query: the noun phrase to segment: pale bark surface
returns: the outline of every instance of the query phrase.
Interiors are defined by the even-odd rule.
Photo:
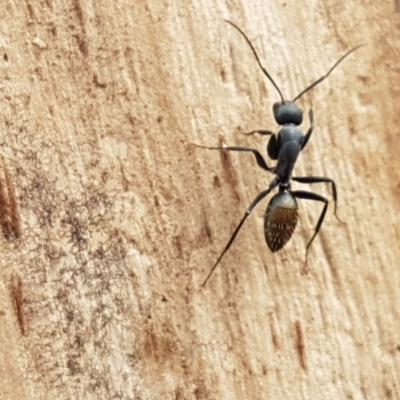
[[[399,223],[400,169],[399,116],[400,14],[393,2],[312,1],[305,8],[300,1],[189,2],[185,1],[36,1],[14,2],[2,0],[0,10],[0,150],[17,194],[23,233],[19,240],[0,238],[0,399],[400,399],[400,238]],[[312,104],[316,126],[312,138],[296,164],[295,175],[331,176],[338,184],[340,224],[334,217],[331,202],[323,227],[308,255],[308,274],[304,274],[305,248],[323,206],[301,200],[299,225],[291,241],[280,253],[272,254],[265,245],[262,221],[268,198],[255,209],[203,292],[198,288],[252,200],[273,178],[259,168],[251,154],[224,154],[193,147],[190,143],[216,146],[220,143],[256,147],[265,154],[266,138],[242,136],[242,132],[259,128],[277,130],[270,108],[279,97],[271,84],[262,74],[245,40],[223,19],[233,20],[248,34],[265,66],[289,99],[326,72],[345,51],[360,43],[368,44],[346,59],[329,78],[299,101],[306,114]],[[19,275],[23,286],[24,336],[18,321],[11,285]],[[312,190],[332,199],[329,185],[293,185],[297,189]]]

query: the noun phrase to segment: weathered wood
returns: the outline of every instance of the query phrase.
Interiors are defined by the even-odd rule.
[[[0,21],[0,111],[1,153],[17,197],[21,221],[21,239],[0,237],[0,399],[400,399],[400,341],[399,194],[399,38],[400,16],[394,3],[359,4],[342,0],[309,3],[308,7],[297,1],[258,1],[194,3],[167,1],[78,1],[2,2]],[[338,184],[340,225],[330,207],[321,231],[309,250],[308,274],[304,274],[306,246],[322,206],[300,200],[299,226],[284,250],[272,255],[263,240],[263,216],[268,200],[256,207],[204,290],[199,288],[249,203],[273,178],[258,168],[251,154],[224,154],[193,147],[190,143],[209,145],[227,144],[257,147],[264,153],[267,139],[240,134],[258,128],[277,130],[271,110],[279,95],[262,74],[242,36],[222,20],[233,20],[248,34],[265,66],[289,99],[326,72],[345,51],[360,43],[368,43],[343,62],[326,81],[298,101],[306,112],[312,104],[317,128],[295,167],[295,175],[327,175]],[[23,288],[22,308],[16,309],[10,286],[17,275]],[[328,185],[292,185],[331,197]],[[24,337],[17,316],[24,314]]]

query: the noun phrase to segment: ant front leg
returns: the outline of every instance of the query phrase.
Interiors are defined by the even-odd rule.
[[[314,120],[313,113],[312,109],[310,109],[309,114],[309,118],[310,126],[305,136],[301,145],[301,150],[303,150],[310,138],[314,128]]]
[[[279,155],[279,151],[280,149],[278,143],[278,138],[276,134],[274,132],[266,130],[256,130],[246,133],[243,134],[246,135],[251,135],[257,133],[261,135],[269,135],[270,137],[267,147],[267,152],[270,158],[274,160],[277,160]]]
[[[276,134],[274,132],[266,130],[255,130],[250,132],[244,133],[243,134],[247,136],[257,133],[261,135],[269,135],[276,136]]]
[[[211,147],[193,144],[193,145],[197,147],[204,148],[212,150],[229,151],[248,152],[252,152],[255,156],[258,165],[263,169],[269,172],[273,172],[275,168],[276,167],[269,167],[264,159],[260,153],[257,149],[250,148],[237,146],[217,147]]]
[[[335,182],[330,178],[324,177],[315,177],[310,176],[306,177],[292,177],[291,179],[300,183],[307,183],[311,184],[316,183],[331,183],[333,200],[334,202],[334,214],[337,219],[340,223],[344,223],[337,215],[337,191]]]

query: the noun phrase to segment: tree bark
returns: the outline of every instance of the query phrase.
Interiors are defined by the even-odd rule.
[[[0,111],[2,176],[5,183],[7,171],[16,196],[21,224],[21,237],[1,236],[0,295],[0,399],[400,399],[400,358],[399,177],[400,16],[397,3],[362,3],[331,0],[320,2],[235,1],[229,2],[55,0],[32,2],[2,2],[0,37]],[[304,111],[303,133],[308,129],[308,109],[313,108],[316,130],[295,165],[295,176],[326,176],[334,179],[338,188],[338,220],[334,217],[332,201],[321,229],[305,257],[305,250],[322,209],[322,203],[300,200],[299,224],[291,240],[279,253],[271,253],[264,242],[263,218],[270,196],[254,209],[204,289],[200,286],[252,200],[274,179],[257,166],[253,154],[211,151],[191,145],[217,146],[223,144],[258,148],[264,156],[268,137],[242,135],[256,129],[278,131],[271,109],[279,94],[261,71],[245,39],[223,19],[233,21],[248,35],[262,62],[286,98],[291,99],[327,71],[350,47],[367,43],[343,61],[326,80],[296,102]],[[305,185],[293,182],[295,190],[310,190],[332,199],[330,185]]]

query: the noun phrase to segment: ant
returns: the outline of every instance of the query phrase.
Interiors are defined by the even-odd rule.
[[[278,87],[262,65],[254,48],[244,33],[232,22],[226,21],[237,29],[244,37],[251,48],[261,69],[273,84],[280,95],[282,101],[274,103],[273,110],[275,119],[278,124],[284,126],[276,135],[271,131],[259,130],[250,132],[247,134],[259,133],[265,135],[271,135],[267,148],[268,156],[274,160],[278,160],[277,165],[270,168],[257,149],[237,146],[220,147],[194,146],[214,150],[248,152],[253,152],[259,167],[276,175],[267,188],[259,193],[247,209],[224,249],[209,273],[202,285],[204,287],[222,258],[232,244],[245,221],[255,206],[273,190],[278,187],[279,192],[272,197],[266,209],[264,220],[264,232],[266,242],[271,251],[275,252],[283,248],[292,236],[298,221],[298,204],[296,199],[302,199],[323,202],[324,206],[316,225],[314,233],[306,247],[306,260],[309,248],[319,231],[326,215],[328,204],[328,199],[316,193],[299,190],[291,191],[291,180],[301,183],[311,184],[324,182],[332,184],[332,194],[334,202],[334,215],[340,221],[337,215],[337,195],[336,184],[331,178],[310,176],[302,177],[292,177],[292,172],[299,154],[308,142],[313,130],[313,114],[311,109],[309,113],[310,127],[305,137],[297,126],[302,123],[303,111],[294,102],[308,91],[326,78],[341,61],[351,53],[363,45],[358,46],[350,50],[335,63],[328,73],[316,81],[299,94],[293,101],[285,101]]]

